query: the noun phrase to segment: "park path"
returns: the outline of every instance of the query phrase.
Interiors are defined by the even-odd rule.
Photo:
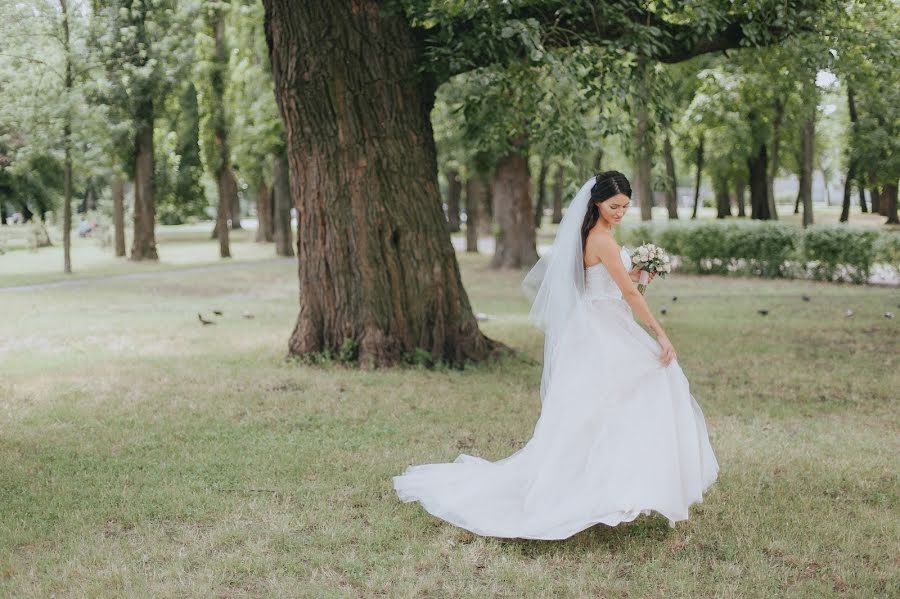
[[[296,258],[271,258],[271,259],[219,264],[211,264],[192,267],[164,269],[145,272],[135,272],[103,275],[89,276],[31,284],[0,287],[0,293],[7,292],[25,292],[84,285],[117,280],[146,279],[175,274],[205,273],[220,270],[232,270],[286,262],[295,262]]]

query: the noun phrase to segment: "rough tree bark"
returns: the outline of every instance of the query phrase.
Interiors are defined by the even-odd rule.
[[[220,168],[216,178],[218,194],[217,217],[215,228],[215,233],[219,242],[220,258],[230,258],[230,245],[228,219],[231,214],[232,206],[232,199],[237,193],[237,183],[231,168],[226,165],[224,168]]]
[[[272,203],[273,211],[273,235],[275,243],[276,255],[287,257],[294,256],[291,221],[291,209],[293,204],[292,200],[288,160],[286,155],[282,152],[275,161],[273,172]]]
[[[256,210],[258,223],[256,232],[255,241],[260,243],[273,241],[272,208],[270,204],[270,197],[269,187],[265,180],[261,179],[256,190]]]
[[[540,161],[540,167],[537,185],[537,199],[534,212],[534,225],[536,230],[541,228],[543,218],[543,214],[546,204],[546,196],[547,188],[546,181],[550,163],[544,156]]]
[[[224,98],[228,65],[228,53],[225,37],[225,16],[221,8],[212,8],[207,15],[209,29],[214,39],[214,53],[211,67],[209,72],[211,97],[208,103],[210,110],[209,118],[213,133],[215,157],[211,165],[218,192],[217,219],[213,236],[219,240],[220,257],[225,258],[230,257],[230,246],[227,219],[231,216],[232,228],[240,228],[239,202],[237,196],[237,183],[230,165],[231,160]],[[239,227],[233,227],[236,221]]]
[[[704,156],[704,139],[701,137],[698,144],[695,155],[696,173],[694,194],[693,203],[693,207],[691,219],[696,219],[698,210],[700,191],[702,180],[702,171]]]
[[[556,167],[556,171],[554,180],[553,189],[552,215],[551,222],[554,224],[559,224],[562,219],[562,208],[565,170],[562,164],[558,163]]]
[[[669,219],[678,219],[677,204],[677,180],[673,150],[668,132],[664,139],[663,151],[666,170],[666,206]]]
[[[125,185],[123,179],[119,176],[115,176],[112,182],[111,191],[113,206],[114,248],[116,257],[124,257],[126,253],[124,206]]]
[[[876,185],[870,185],[871,212],[874,214],[882,214],[881,201],[881,192],[880,188]],[[870,177],[869,181],[873,180]]]
[[[488,186],[483,175],[479,174],[473,174],[466,182],[466,212],[467,216],[466,225],[466,252],[478,253],[478,240],[480,231],[479,222],[482,217],[483,207],[486,200]]]
[[[768,163],[767,148],[765,144],[761,144],[756,152],[748,158],[748,174],[750,190],[751,219],[767,220],[771,219],[770,206],[768,195],[767,167]]]
[[[447,221],[449,232],[456,232],[460,231],[460,200],[462,192],[462,183],[457,170],[448,170],[445,174],[447,181],[448,188],[447,201]]]
[[[134,145],[134,178],[133,239],[130,260],[158,260],[155,237],[155,204],[153,179],[154,163],[153,120],[153,105],[150,97],[142,100],[142,107],[139,113],[142,117],[137,128]]]
[[[498,231],[496,237],[495,253],[490,264],[494,268],[523,268],[531,266],[538,260],[531,194],[531,182],[527,156],[514,151],[500,159],[497,164],[494,176],[494,213]]]
[[[433,360],[458,364],[487,357],[496,345],[481,333],[462,284],[456,257],[446,229],[437,181],[436,151],[430,122],[435,86],[423,78],[424,46],[402,15],[383,10],[375,1],[340,3],[318,0],[297,3],[290,0],[264,0],[266,33],[275,83],[276,98],[286,128],[291,191],[298,209],[300,310],[289,344],[290,352],[301,355],[326,350],[335,352],[350,339],[362,366],[389,366],[418,349],[427,351]]]

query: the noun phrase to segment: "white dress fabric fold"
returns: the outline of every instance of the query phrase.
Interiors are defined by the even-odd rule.
[[[401,475],[393,477],[393,485],[402,502],[418,501],[432,515],[482,536],[556,540],[566,538],[597,523],[614,526],[655,510],[671,523],[688,519],[690,505],[702,501],[704,493],[716,479],[719,467],[710,443],[704,416],[676,359],[666,367],[659,362],[660,346],[634,319],[631,310],[603,263],[585,269],[585,289],[554,350],[550,380],[532,438],[514,454],[494,462],[462,453],[452,462],[409,466]],[[631,266],[627,251],[620,254],[627,269]]]

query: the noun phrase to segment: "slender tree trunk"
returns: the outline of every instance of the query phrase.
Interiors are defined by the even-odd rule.
[[[695,155],[696,173],[694,194],[693,203],[693,207],[691,219],[696,219],[699,205],[699,201],[702,178],[702,172],[704,157],[704,138],[701,137],[698,144]]]
[[[273,242],[272,214],[272,208],[269,202],[269,188],[264,179],[260,181],[256,191],[256,210],[258,223],[255,240],[257,242]]]
[[[886,224],[900,224],[900,220],[898,220],[898,187],[896,183],[885,185],[885,210],[887,218]]]
[[[856,161],[851,158],[844,184],[842,203],[842,210],[840,215],[839,222],[848,222],[850,209],[852,190],[852,184],[855,177],[856,167]]]
[[[481,174],[473,174],[466,182],[466,212],[467,216],[466,225],[466,251],[478,253],[479,222],[487,194],[487,185],[484,178]]]
[[[561,163],[557,163],[553,187],[553,192],[552,215],[551,222],[554,224],[559,224],[562,219],[562,209],[565,169]]]
[[[751,214],[751,219],[768,220],[772,217],[769,211],[770,207],[768,190],[767,171],[768,160],[767,153],[767,148],[765,144],[761,144],[756,153],[748,158],[748,169],[750,192]]]
[[[152,99],[146,98],[140,114],[144,116],[138,127],[135,138],[134,197],[133,217],[134,229],[131,256],[131,260],[158,260],[155,237],[155,204],[153,178],[154,172],[153,115]]]
[[[8,225],[8,216],[6,204],[0,200],[0,225]]]
[[[426,63],[425,47],[401,13],[385,10],[372,0],[341,4],[324,0],[264,0],[266,33],[275,84],[276,97],[286,130],[292,195],[297,204],[299,225],[298,258],[300,311],[289,345],[292,354],[337,350],[350,338],[360,363],[367,366],[387,366],[418,350],[428,352],[433,360],[455,364],[486,359],[497,345],[480,332],[463,285],[441,206],[434,139],[429,118],[436,88],[422,68]]]
[[[71,261],[72,191],[72,159],[71,150],[72,140],[71,113],[67,107],[63,132],[64,160],[63,236],[64,258],[64,273],[71,274],[72,270]],[[73,83],[72,60],[70,49],[70,39],[69,18],[67,0],[59,0],[62,17],[63,39],[65,58],[65,69],[64,86],[68,97],[71,93]]]
[[[732,216],[727,178],[717,174],[714,178],[714,183],[717,213],[717,218],[721,219]]]
[[[604,155],[604,151],[602,147],[598,148],[594,156],[593,166],[593,170],[594,174],[600,174]]]
[[[483,176],[483,181],[485,186],[479,213],[479,220],[478,224],[479,236],[491,236],[493,228],[493,180]]]
[[[462,183],[457,170],[450,170],[445,173],[448,187],[447,202],[447,217],[448,227],[450,232],[456,232],[460,231],[460,201],[462,190]]]
[[[229,170],[231,170],[231,174],[230,176],[234,181],[233,193],[231,199],[231,204],[229,208],[230,223],[232,230],[238,230],[242,229],[241,221],[241,210],[240,195],[236,177],[233,170],[229,165]]]
[[[294,255],[291,221],[291,210],[293,203],[291,194],[290,175],[290,170],[286,154],[282,152],[275,161],[273,173],[273,205],[274,237],[277,256],[289,257]]]
[[[868,213],[869,211],[866,201],[865,190],[865,185],[861,175],[857,183],[859,199],[860,208],[862,213]]]
[[[500,159],[497,164],[494,179],[494,209],[495,219],[498,229],[494,256],[491,263],[493,268],[519,268],[530,267],[537,261],[536,240],[530,191],[531,183],[527,157],[520,153],[514,152]]]
[[[881,214],[882,211],[881,206],[881,192],[879,186],[870,186],[871,210],[872,214]]]
[[[546,197],[547,187],[546,182],[550,161],[545,157],[541,157],[537,189],[537,200],[534,212],[534,225],[536,230],[542,226],[543,214],[546,204]]]
[[[768,167],[766,183],[766,195],[768,206],[767,212],[769,216],[768,218],[774,220],[778,219],[776,201],[774,190],[774,181],[777,176],[780,165],[781,137],[782,126],[785,108],[784,101],[780,98],[776,98],[775,102],[773,120],[773,130],[770,161]],[[751,118],[756,119],[756,113],[751,113]]]
[[[677,204],[677,181],[673,151],[669,134],[666,133],[664,141],[663,149],[666,171],[666,205],[669,219],[678,219]]]
[[[227,258],[231,257],[230,250],[230,238],[228,222],[232,207],[232,199],[236,192],[237,185],[231,168],[226,167],[220,169],[217,178],[218,200],[216,230],[221,258]]]
[[[802,188],[803,184],[802,177],[802,173],[801,171],[800,184],[795,200],[795,204],[793,214],[800,214],[800,207],[802,196]]]
[[[637,179],[635,189],[638,201],[640,205],[641,221],[652,221],[653,195],[651,173],[651,164],[652,156],[649,138],[649,114],[645,98],[646,91],[642,88],[640,92],[641,97],[637,117],[637,126],[635,132],[635,140],[637,155]]]
[[[745,204],[745,193],[746,183],[743,177],[738,177],[735,182],[735,193],[738,211],[737,217],[746,217]]]
[[[114,246],[116,257],[124,257],[126,254],[125,226],[124,207],[124,203],[125,187],[123,179],[117,174],[113,179],[111,189],[113,208]]]

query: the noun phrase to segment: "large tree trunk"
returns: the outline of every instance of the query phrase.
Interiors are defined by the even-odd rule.
[[[898,220],[898,187],[896,183],[885,185],[885,196],[884,200],[886,216],[888,217],[885,224],[900,224],[900,220]]]
[[[562,208],[565,170],[562,164],[558,162],[556,170],[553,187],[553,197],[551,222],[554,224],[559,224],[562,219]]]
[[[515,152],[503,157],[497,164],[494,177],[494,207],[495,221],[498,227],[496,238],[495,253],[491,263],[493,268],[522,268],[531,266],[538,260],[531,196],[531,183],[527,157],[520,153]]]
[[[536,230],[542,226],[543,214],[546,204],[546,196],[547,188],[546,181],[549,169],[550,162],[545,157],[541,157],[540,168],[537,187],[537,200],[534,212],[534,225]]]
[[[879,203],[878,214],[884,216],[888,216],[890,208],[889,201],[889,193],[888,186],[883,186],[879,188]]]
[[[462,283],[456,257],[445,225],[437,179],[436,151],[429,117],[434,100],[434,85],[424,78],[425,48],[402,16],[371,0],[340,4],[324,0],[264,0],[266,33],[275,84],[276,99],[286,128],[291,191],[298,210],[300,310],[289,344],[291,353],[304,355],[325,350],[336,353],[350,339],[359,362],[366,366],[388,366],[417,351],[427,351],[433,360],[458,364],[485,359],[496,345],[480,332]]]
[[[228,51],[225,38],[225,17],[222,6],[210,8],[207,14],[208,26],[214,39],[214,53],[209,75],[210,82],[209,117],[213,134],[215,157],[211,165],[218,189],[217,221],[213,234],[219,241],[220,257],[225,258],[230,257],[230,244],[228,228],[228,217],[232,222],[232,228],[240,228],[240,209],[237,194],[237,183],[231,168],[231,159],[224,97],[228,66]]]
[[[242,229],[241,221],[241,211],[240,196],[236,178],[232,169],[228,169],[232,171],[231,178],[235,180],[234,192],[231,198],[231,205],[229,209],[230,222],[232,230],[237,230]]]
[[[663,150],[666,170],[666,205],[669,219],[678,219],[677,204],[677,181],[674,156],[669,134],[667,133],[664,140]]]
[[[691,219],[696,219],[699,205],[699,199],[702,180],[702,171],[704,156],[704,139],[701,137],[698,144],[695,155],[696,173],[693,206]]]
[[[462,183],[457,170],[450,170],[445,173],[448,187],[447,202],[447,219],[448,227],[450,232],[456,232],[460,231],[460,201],[462,190]]]
[[[153,115],[152,99],[145,99],[143,108],[139,113],[142,117],[135,136],[134,196],[133,217],[133,238],[131,254],[131,260],[158,260],[155,237],[155,204],[153,178],[154,172]]]
[[[765,144],[761,144],[756,153],[748,158],[748,169],[750,192],[751,214],[751,219],[768,220],[771,218],[770,209],[770,204],[768,198],[767,163],[768,165],[767,148]]]
[[[111,187],[111,191],[113,206],[113,212],[112,216],[114,231],[114,248],[116,257],[124,257],[126,253],[124,206],[125,185],[121,177],[117,175],[113,179]]]
[[[264,180],[260,180],[259,184],[256,190],[256,209],[258,224],[255,239],[256,242],[273,242],[272,207],[270,204],[270,194],[268,186]]]
[[[483,175],[479,174],[473,174],[466,182],[466,252],[478,253],[478,242],[480,230],[479,223],[486,199],[488,187]]]
[[[856,160],[851,158],[847,173],[845,178],[842,201],[842,210],[840,215],[839,222],[848,222],[850,209],[852,190],[852,184],[855,177],[856,167]]]
[[[785,108],[784,101],[780,98],[776,98],[775,102],[773,120],[773,132],[771,146],[771,155],[769,158],[769,162],[766,181],[766,195],[768,206],[767,212],[770,219],[777,220],[778,218],[774,189],[774,181],[777,175],[780,164],[781,132]],[[755,113],[751,113],[751,118],[756,118]]]
[[[273,183],[272,196],[274,237],[276,249],[276,255],[286,257],[294,256],[291,220],[291,209],[293,205],[290,181],[290,169],[286,154],[282,152],[275,161],[273,172]]]
[[[746,217],[745,204],[745,193],[746,183],[743,177],[738,177],[735,181],[735,194],[738,211],[737,217]]]

